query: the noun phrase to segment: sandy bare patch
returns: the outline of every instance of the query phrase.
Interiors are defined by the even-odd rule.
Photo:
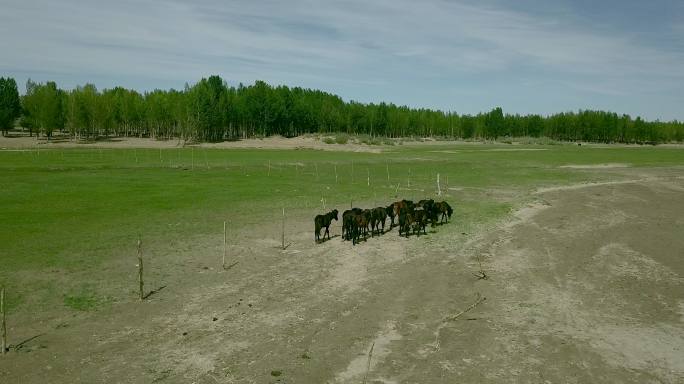
[[[633,369],[653,371],[657,372],[668,380],[674,382],[681,378],[684,371],[684,340],[681,329],[667,326],[642,327],[634,326],[603,325],[589,332],[592,346],[602,351],[606,359],[609,363],[620,367],[625,366]]]
[[[606,364],[618,374],[630,370],[622,380],[640,381],[637,371],[665,382],[680,382],[684,377],[684,345],[681,308],[676,292],[684,292],[684,280],[672,267],[676,253],[672,251],[676,235],[665,229],[674,226],[683,206],[677,203],[677,195],[667,184],[682,185],[675,179],[635,180],[577,185],[546,190],[555,193],[544,197],[553,203],[547,207],[534,203],[515,212],[512,220],[503,224],[500,230],[481,240],[490,268],[501,277],[500,289],[507,294],[501,304],[507,329],[518,329],[508,341],[513,343],[525,333],[532,339],[545,339],[572,345],[583,354],[595,354],[600,365]],[[670,241],[651,242],[646,227],[668,220],[658,231]],[[632,197],[637,197],[641,203],[635,205]]]
[[[663,265],[652,258],[637,251],[625,244],[617,243],[610,243],[600,248],[596,255],[593,256],[594,268],[598,270],[605,270],[608,276],[613,276],[627,278],[637,280],[660,281],[667,280],[676,282],[681,279],[669,268]]]
[[[534,202],[526,205],[514,211],[511,217],[508,222],[504,223],[502,226],[503,229],[510,229],[515,226],[527,223],[535,216],[540,212],[545,209],[550,207],[549,203],[539,202]]]
[[[326,144],[316,137],[308,137],[302,136],[291,138],[286,138],[279,136],[273,136],[261,139],[246,139],[232,142],[210,143],[206,143],[200,144],[201,147],[208,148],[252,148],[275,149],[310,149],[332,151],[367,152],[368,153],[381,153],[385,147],[379,146],[370,146],[362,144],[346,143],[348,144]]]
[[[617,181],[595,182],[572,184],[568,185],[547,187],[539,188],[533,194],[542,194],[550,192],[565,191],[575,190],[594,187],[601,186],[606,186],[628,184],[634,184],[658,180],[658,178],[640,178],[642,179],[621,180]]]

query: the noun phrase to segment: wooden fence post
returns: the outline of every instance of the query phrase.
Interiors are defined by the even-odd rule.
[[[282,219],[281,246],[284,251],[285,249],[285,210],[283,206],[282,211]]]
[[[5,304],[5,289],[4,287],[0,289],[0,310],[1,322],[0,326],[1,340],[0,347],[2,348],[2,352],[3,356],[6,352],[7,348],[6,321],[5,314],[6,313]]]
[[[441,174],[437,173],[437,184],[438,196],[441,196],[440,181],[440,175]]]
[[[227,230],[226,221],[224,221],[223,224],[223,230],[224,234],[223,241],[223,253],[222,264],[222,268],[225,269],[225,262],[227,250]]]
[[[137,248],[139,276],[139,291],[140,301],[144,300],[144,292],[143,269],[143,260],[141,244],[141,239],[139,238],[137,242]]]
[[[354,181],[354,163],[352,160],[352,167],[351,182],[353,185]]]

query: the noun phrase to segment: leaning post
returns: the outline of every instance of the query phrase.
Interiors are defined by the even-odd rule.
[[[441,174],[437,173],[437,188],[438,196],[441,196],[440,181],[440,175]]]
[[[5,289],[3,286],[0,290],[0,315],[1,319],[0,320],[1,324],[0,325],[1,341],[0,346],[2,349],[2,355],[6,354],[7,348],[6,322],[5,313],[6,312],[5,307]]]
[[[282,221],[281,240],[281,246],[284,251],[286,249],[285,244],[285,210],[283,206],[282,211]]]
[[[139,280],[139,296],[141,301],[144,300],[144,292],[143,269],[143,260],[141,244],[141,240],[142,239],[138,238],[137,245],[138,266],[139,274],[138,273]]]
[[[227,228],[226,221],[224,221],[223,224],[223,230],[224,234],[223,239],[223,253],[222,264],[222,268],[225,269],[225,262],[227,251]]]

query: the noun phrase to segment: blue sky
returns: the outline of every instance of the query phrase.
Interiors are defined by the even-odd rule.
[[[474,114],[500,105],[506,113],[550,113],[581,109],[601,109],[662,120],[684,120],[684,1],[668,0],[568,0],[550,1],[455,0],[229,1],[211,0],[185,1],[163,0],[116,1],[38,0],[0,0],[0,76],[14,76],[22,89],[28,77],[38,81],[55,80],[63,89],[90,82],[102,89],[119,85],[140,90],[182,88],[186,82],[193,83],[203,77],[218,73],[231,84],[252,83],[258,79],[272,83],[321,89],[361,102],[385,101],[417,107],[428,107]]]

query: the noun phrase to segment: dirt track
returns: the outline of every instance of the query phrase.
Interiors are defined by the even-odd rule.
[[[0,361],[0,378],[4,382],[39,383],[103,382],[240,383],[361,383],[368,370],[368,383],[483,382],[635,382],[682,382],[684,378],[684,207],[684,181],[675,170],[640,171],[621,170],[637,181],[553,189],[536,194],[511,220],[484,231],[463,235],[457,224],[443,225],[424,238],[399,239],[395,231],[356,247],[336,239],[314,247],[308,221],[293,225],[293,245],[284,252],[277,250],[277,241],[265,239],[259,232],[248,235],[233,248],[238,264],[225,273],[214,268],[217,248],[191,246],[165,261],[163,281],[169,285],[144,303],[124,303],[88,316],[44,320],[12,319],[11,332],[19,339],[46,332]],[[473,304],[479,292],[487,300],[454,321],[444,320]],[[477,254],[490,278],[480,281],[472,275],[478,270]]]

